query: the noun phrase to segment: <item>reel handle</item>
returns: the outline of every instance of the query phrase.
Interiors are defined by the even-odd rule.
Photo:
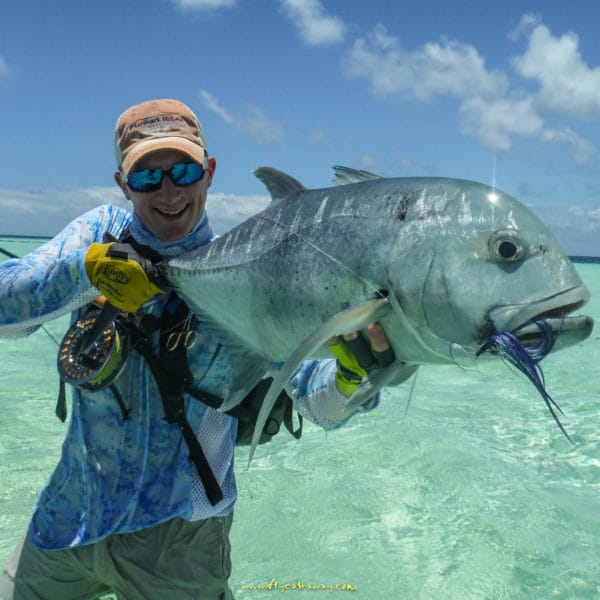
[[[98,317],[88,335],[88,339],[82,349],[83,356],[89,355],[95,343],[100,337],[108,325],[116,318],[120,311],[106,300]]]

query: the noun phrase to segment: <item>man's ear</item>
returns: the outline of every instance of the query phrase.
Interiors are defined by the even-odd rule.
[[[208,160],[208,170],[207,168],[209,180],[208,181],[208,186],[210,186],[211,185],[213,176],[216,169],[216,159],[213,157],[209,157]]]
[[[117,184],[121,189],[123,193],[127,199],[130,199],[129,192],[129,190],[127,186],[123,181],[120,171],[118,171],[114,173],[114,179]]]

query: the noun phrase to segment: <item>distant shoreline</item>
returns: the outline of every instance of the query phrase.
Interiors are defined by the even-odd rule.
[[[15,235],[11,234],[3,235],[0,234],[0,241],[3,239],[17,240],[20,239],[32,239],[49,240],[53,238],[50,236],[44,236],[22,235]],[[569,256],[569,258],[572,262],[581,263],[600,263],[600,257],[596,256],[579,256],[575,255],[573,256]]]
[[[572,262],[579,263],[600,263],[600,257],[588,256],[569,256],[569,258]]]
[[[53,238],[51,236],[31,235],[23,235],[5,234],[7,235],[0,234],[0,239],[32,239],[49,240]]]

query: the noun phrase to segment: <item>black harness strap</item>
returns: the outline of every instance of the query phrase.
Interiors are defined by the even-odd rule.
[[[241,403],[224,412],[238,419],[238,434],[236,442],[239,445],[249,445],[252,439],[257,418],[264,399],[269,389],[273,379],[269,377],[260,381],[244,399]],[[284,389],[277,398],[271,412],[264,425],[259,442],[264,443],[268,441],[279,432],[281,421],[295,439],[299,439],[302,434],[303,417],[298,413],[298,428],[294,427],[293,413],[294,415],[293,403]],[[220,409],[223,402],[222,398],[204,391],[188,387],[184,390],[194,398],[215,409]],[[254,426],[250,429],[241,426],[249,423]]]
[[[214,506],[223,499],[223,493],[214,475],[203,450],[185,415],[184,387],[192,382],[192,375],[188,368],[185,345],[178,343],[170,351],[168,341],[171,334],[182,334],[188,307],[173,293],[165,306],[160,325],[160,359],[155,355],[148,337],[151,332],[144,328],[132,331],[134,338],[133,346],[146,361],[155,379],[161,398],[166,421],[178,426],[188,447],[191,459],[195,466],[204,487],[208,499]],[[184,306],[185,312],[183,318],[180,306]]]
[[[59,420],[64,423],[67,417],[66,392],[66,386],[64,380],[61,378],[59,378],[59,392],[55,409],[55,413]]]
[[[223,493],[214,475],[204,452],[185,415],[184,389],[194,381],[188,366],[185,343],[169,344],[169,336],[185,336],[185,323],[189,314],[188,306],[172,292],[165,306],[160,323],[160,359],[155,356],[149,341],[147,331],[135,332],[135,341],[134,346],[147,362],[157,384],[161,398],[166,421],[178,426],[188,447],[192,461],[204,486],[207,497],[213,506],[223,499]],[[132,245],[139,254],[155,262],[162,258],[158,252],[149,246],[138,244],[127,227],[118,238],[107,236],[107,241],[117,241]]]
[[[122,416],[124,420],[128,420],[131,409],[127,407],[123,398],[118,389],[114,383],[108,386],[110,390],[113,394],[121,411]]]
[[[185,338],[190,314],[187,305],[172,292],[168,300],[160,322],[160,359],[155,355],[150,342],[150,337],[159,327],[158,319],[149,315],[142,319],[139,326],[129,322],[133,348],[145,359],[155,379],[162,401],[165,418],[167,422],[178,426],[188,447],[191,459],[195,466],[205,490],[208,499],[213,506],[223,500],[223,493],[216,479],[204,452],[185,414],[184,390],[193,384],[193,377],[188,367]],[[132,244],[141,255],[153,260],[161,260],[161,255],[151,248],[137,243],[126,227],[118,240],[109,233],[105,234],[105,242],[113,241]],[[63,423],[67,416],[65,382],[60,378],[60,386],[55,413]],[[130,411],[114,382],[109,387],[119,406],[124,420],[128,420]],[[223,399],[204,393],[203,398],[217,399],[220,405]],[[170,343],[170,339],[176,339],[177,343]]]
[[[223,499],[223,493],[216,479],[200,443],[186,418],[184,392],[216,410],[221,408],[224,399],[213,394],[193,388],[193,376],[188,366],[187,357],[188,341],[188,336],[195,335],[194,316],[187,305],[173,291],[167,300],[161,319],[146,314],[137,324],[129,322],[133,348],[145,359],[157,385],[161,398],[166,421],[179,427],[204,488],[209,501],[215,505]],[[250,445],[262,401],[273,379],[268,378],[260,381],[241,404],[225,412],[238,420],[238,436],[236,444]],[[297,440],[302,434],[302,419],[299,414],[299,427],[294,431],[293,416],[293,402],[283,390],[278,397],[261,434],[260,443],[268,441],[277,433],[281,422]],[[162,257],[152,248],[137,243],[126,228],[118,239],[108,233],[105,240],[132,244],[141,255],[153,260],[158,260]],[[62,381],[55,413],[63,422],[66,418],[66,403],[64,385]],[[129,411],[116,385],[112,384],[110,388],[121,410],[124,419],[129,418]],[[158,358],[151,347],[150,336],[160,329],[159,346],[160,350]]]
[[[164,308],[160,325],[160,363],[169,378],[163,384],[170,397],[183,399],[184,392],[207,405],[218,410],[223,405],[223,398],[202,390],[192,388],[193,378],[187,362],[187,335],[195,330],[194,316],[185,303],[173,291]],[[244,445],[250,444],[260,409],[273,379],[267,378],[260,381],[239,405],[224,412],[238,419],[238,435],[235,443]],[[299,428],[294,430],[293,417],[293,404],[286,392],[282,391],[278,397],[261,433],[260,444],[268,441],[279,431],[282,421],[288,430],[298,440],[302,433],[302,419],[299,414]]]

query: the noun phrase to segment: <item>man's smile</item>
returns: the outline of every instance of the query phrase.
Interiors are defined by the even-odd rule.
[[[189,204],[182,207],[177,209],[173,208],[168,209],[166,208],[155,208],[154,210],[160,215],[164,217],[170,218],[174,218],[178,217],[184,213],[188,209]]]

